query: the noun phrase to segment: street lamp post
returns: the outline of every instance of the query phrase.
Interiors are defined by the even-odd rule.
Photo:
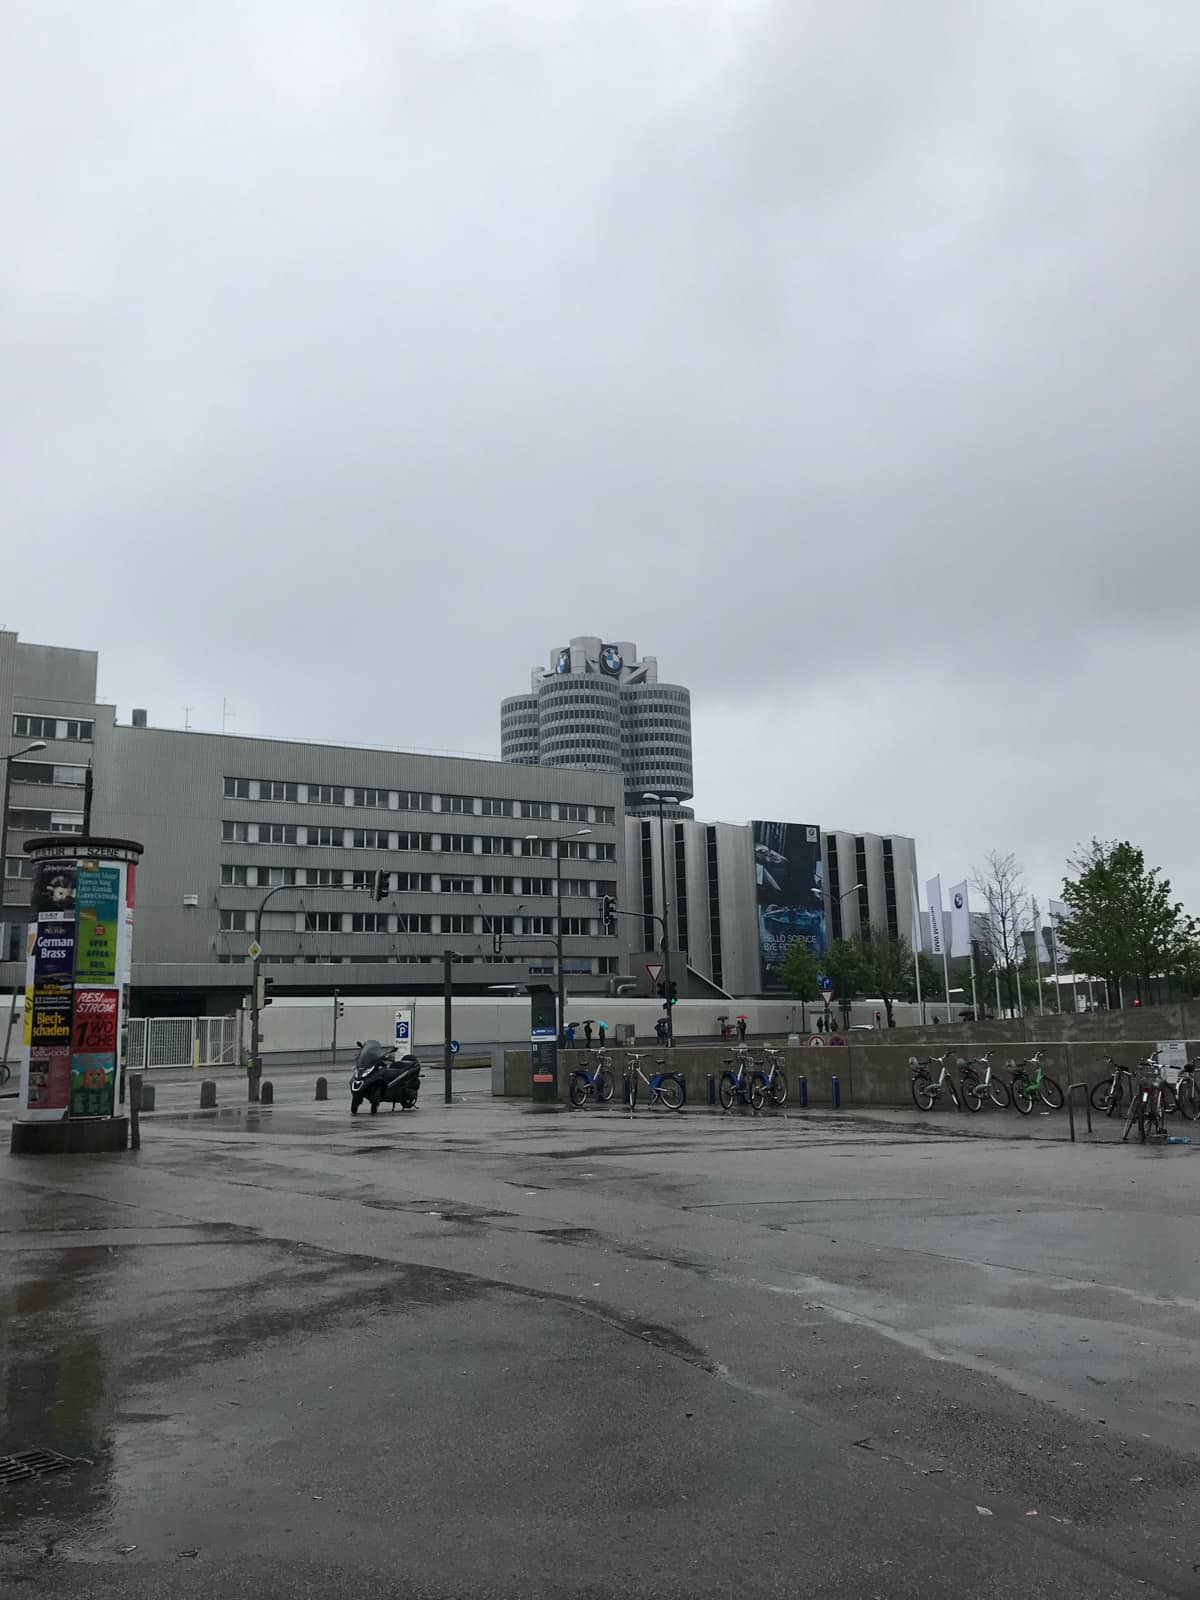
[[[5,776],[2,807],[0,814],[0,924],[7,928],[3,915],[3,906],[6,900],[7,878],[7,842],[12,770],[13,761],[30,754],[42,751],[47,748],[45,741],[39,740],[32,742],[20,750],[10,751],[3,759],[5,763]]]
[[[560,1050],[565,1044],[565,988],[562,919],[562,880],[561,869],[563,854],[562,846],[567,838],[578,838],[592,833],[591,828],[586,827],[577,830],[572,834],[555,840],[556,957],[557,975],[557,1043]],[[535,834],[524,835],[526,841],[538,840],[539,836]]]
[[[841,922],[841,907],[848,898],[857,893],[864,885],[860,882],[838,895],[839,923]],[[849,1003],[847,999],[843,996],[843,1013],[844,1025],[848,1027]],[[826,1020],[828,1024],[828,1016],[830,1008],[827,998],[825,1004]],[[861,918],[860,920],[860,939],[861,937]]]
[[[670,942],[670,924],[667,894],[667,873],[666,869],[664,804],[678,804],[678,798],[673,795],[660,795],[656,793],[643,793],[643,801],[657,804],[659,821],[661,882],[663,906],[663,939],[667,1033],[667,1046],[672,1047],[674,1042]]]

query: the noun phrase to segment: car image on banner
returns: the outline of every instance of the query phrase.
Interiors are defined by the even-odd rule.
[[[796,939],[803,939],[817,956],[827,948],[820,829],[813,825],[765,821],[752,822],[755,860],[756,894],[763,990],[776,992],[784,988],[776,972],[789,947]]]

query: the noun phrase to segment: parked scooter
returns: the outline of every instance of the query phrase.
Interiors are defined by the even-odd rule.
[[[406,1111],[416,1106],[421,1078],[420,1062],[411,1054],[397,1058],[395,1046],[387,1046],[376,1040],[359,1043],[359,1050],[351,1080],[351,1115],[356,1114],[365,1099],[369,1104],[371,1113],[376,1114],[382,1101],[390,1101],[394,1110],[397,1103]]]

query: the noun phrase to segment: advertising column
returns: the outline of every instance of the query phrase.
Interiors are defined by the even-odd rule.
[[[24,1123],[113,1118],[119,1098],[122,1041],[131,963],[136,861],[143,847],[128,841],[55,837],[28,841],[24,847],[33,860],[31,918],[28,932],[25,1025],[17,1121]]]

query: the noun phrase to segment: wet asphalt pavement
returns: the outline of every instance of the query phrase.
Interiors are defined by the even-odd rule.
[[[1151,1149],[1065,1142],[1065,1118],[875,1116],[545,1113],[488,1098],[485,1073],[460,1075],[452,1108],[429,1078],[419,1113],[348,1117],[341,1072],[326,1106],[311,1102],[312,1072],[279,1074],[275,1109],[246,1108],[231,1077],[216,1113],[197,1113],[195,1076],[164,1077],[138,1155],[70,1160],[0,1157],[0,1453],[49,1448],[77,1460],[64,1474],[0,1487],[0,1594],[65,1597],[506,1597],[580,1596],[1099,1597],[1200,1595],[1200,1167],[1191,1148]]]

